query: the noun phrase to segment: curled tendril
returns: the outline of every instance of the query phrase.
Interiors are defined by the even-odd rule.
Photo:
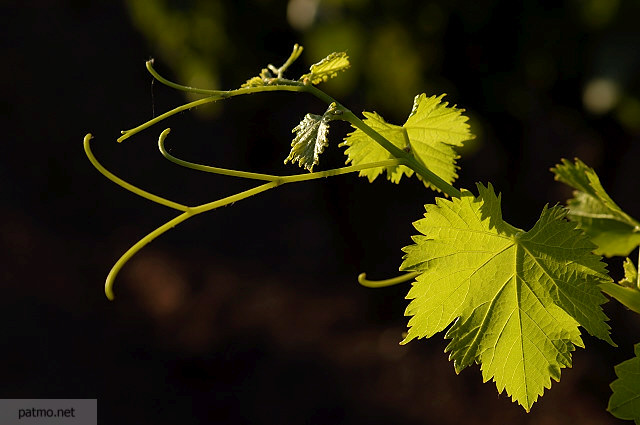
[[[303,47],[297,44],[295,44],[292,52],[290,56],[284,64],[279,68],[274,70],[278,79],[283,78],[283,74],[294,61],[297,60],[302,53]]]
[[[382,280],[370,280],[366,279],[366,273],[361,273],[358,277],[358,283],[363,286],[371,288],[378,288],[391,286],[405,282],[414,278],[418,276],[421,272],[411,272],[394,278]]]
[[[91,134],[86,135],[83,142],[85,153],[94,167],[107,178],[122,187],[142,197],[164,206],[181,211],[181,214],[163,224],[145,236],[132,246],[119,258],[110,271],[105,282],[105,293],[108,299],[113,300],[114,296],[113,288],[116,276],[125,264],[141,249],[162,234],[195,215],[219,208],[287,183],[310,180],[349,173],[372,167],[399,165],[403,160],[390,160],[311,173],[286,176],[279,176],[246,172],[202,165],[193,163],[179,159],[169,154],[164,147],[165,140],[171,129],[166,129],[160,134],[158,142],[159,150],[165,158],[179,165],[196,170],[256,180],[267,180],[268,182],[248,190],[214,201],[191,207],[183,205],[143,190],[127,182],[111,173],[95,158],[90,146]]]
[[[137,195],[150,200],[156,203],[181,211],[185,211],[189,210],[189,207],[166,199],[143,190],[123,180],[107,170],[107,169],[98,162],[91,150],[90,143],[93,137],[90,133],[84,137],[83,144],[85,152],[89,160],[96,169],[108,179],[129,191]]]
[[[218,174],[238,177],[250,179],[270,181],[274,181],[279,180],[280,176],[240,171],[208,166],[185,161],[175,157],[168,153],[164,146],[166,138],[172,129],[166,128],[160,135],[158,141],[158,146],[161,153],[166,159],[178,165],[195,170]]]

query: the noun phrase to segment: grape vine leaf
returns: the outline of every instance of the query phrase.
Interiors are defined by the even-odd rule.
[[[330,116],[326,112],[324,115],[307,114],[301,122],[291,131],[297,133],[291,144],[292,147],[289,155],[284,161],[285,165],[289,160],[293,163],[298,162],[300,167],[304,167],[311,172],[314,165],[318,164],[320,155],[328,144],[327,135],[328,136]]]
[[[401,126],[388,123],[377,113],[363,112],[364,122],[396,146],[413,154],[415,158],[446,182],[451,183],[457,178],[456,172],[458,168],[455,163],[458,157],[453,146],[461,146],[463,142],[474,137],[470,132],[466,116],[462,115],[463,109],[448,106],[448,102],[440,102],[445,95],[427,97],[424,93],[415,97],[412,110],[405,124]],[[348,157],[347,162],[356,165],[390,159],[395,157],[358,128],[348,135],[340,146],[347,146],[345,153]],[[403,165],[395,166],[371,168],[360,172],[359,175],[367,178],[371,182],[386,169],[388,179],[397,184],[403,175],[412,176],[414,171]],[[427,187],[438,190],[428,182],[424,182]]]
[[[310,67],[310,73],[305,74],[300,77],[299,81],[306,83],[310,83],[314,85],[324,82],[333,77],[337,76],[338,72],[344,71],[350,67],[348,56],[345,52],[334,52],[329,55],[319,62]]]
[[[564,183],[574,188],[574,198],[568,201],[569,218],[577,223],[591,238],[598,247],[595,252],[608,257],[615,256],[628,256],[631,251],[640,244],[640,223],[625,213],[610,197],[603,188],[595,171],[580,160],[576,158],[574,164],[565,159],[551,170],[555,175],[555,179]]]
[[[457,373],[473,363],[480,363],[484,382],[494,379],[499,393],[504,390],[527,411],[551,383],[550,377],[558,382],[562,368],[571,366],[571,353],[576,346],[584,347],[578,326],[585,328],[589,333],[614,345],[601,306],[606,301],[597,284],[611,281],[600,256],[591,253],[594,247],[585,234],[565,219],[566,210],[559,206],[544,208],[539,219],[532,229],[525,233],[502,220],[500,196],[496,196],[492,186],[478,185],[479,197],[465,190],[462,197],[449,200],[436,198],[436,205],[426,205],[426,215],[413,224],[421,234],[413,237],[415,244],[406,247],[401,270],[420,272],[407,296],[411,301],[404,314],[411,316],[408,333],[402,345],[416,338],[431,337],[453,323],[444,337],[451,340],[445,351],[449,352]]]
[[[618,378],[610,384],[613,393],[609,400],[607,410],[614,416],[620,419],[630,420],[634,420],[636,425],[640,425],[640,342],[634,346],[635,356],[615,366],[615,372]]]

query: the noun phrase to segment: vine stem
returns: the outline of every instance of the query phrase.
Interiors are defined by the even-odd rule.
[[[329,105],[335,104],[336,119],[344,120],[362,131],[393,155],[395,159],[367,164],[356,165],[314,173],[280,176],[226,169],[188,162],[170,155],[164,147],[164,142],[171,129],[164,130],[159,137],[158,145],[162,156],[179,165],[201,171],[268,182],[254,188],[211,202],[191,207],[163,198],[139,188],[119,178],[110,172],[97,161],[90,148],[91,133],[86,135],[84,141],[84,149],[89,159],[96,169],[111,181],[140,196],[162,205],[181,211],[182,213],[149,233],[126,251],[114,265],[107,277],[105,285],[105,293],[110,300],[114,299],[113,284],[117,275],[126,262],[143,247],[162,234],[193,216],[205,212],[233,203],[287,183],[298,182],[344,174],[371,168],[399,165],[405,165],[442,192],[452,197],[462,197],[461,192],[428,169],[411,154],[397,147],[382,135],[371,128],[352,112],[327,94],[310,84],[282,78],[282,73],[301,55],[302,47],[295,45],[289,58],[280,68],[270,67],[276,74],[275,78],[262,78],[264,85],[252,86],[226,91],[200,89],[181,85],[165,79],[154,69],[152,60],[146,62],[146,67],[150,74],[161,83],[178,90],[208,97],[187,103],[164,113],[132,129],[123,131],[117,141],[121,142],[132,136],[177,113],[220,100],[236,96],[261,92],[278,91],[305,92],[313,95]],[[365,274],[359,275],[359,282],[365,286],[380,287],[400,283],[415,277],[418,273],[410,273],[391,279],[376,281],[367,280]]]
[[[329,95],[312,85],[297,81],[280,78],[276,78],[268,85],[241,88],[236,90],[224,91],[198,89],[177,84],[166,79],[157,73],[153,66],[153,60],[145,62],[147,69],[158,81],[168,86],[179,90],[196,94],[207,94],[209,97],[185,104],[161,115],[131,130],[123,131],[123,135],[117,140],[120,142],[133,135],[176,113],[219,100],[236,96],[254,93],[273,91],[307,92],[329,105],[335,103],[337,110],[343,113],[335,117],[348,122],[366,134],[397,158],[405,161],[405,165],[441,191],[449,196],[458,198],[462,196],[461,192],[456,188],[442,179],[422,164],[411,154],[397,147],[387,139],[366,124],[350,110]],[[296,45],[290,57],[283,66],[288,65],[299,56],[301,50],[296,49]]]

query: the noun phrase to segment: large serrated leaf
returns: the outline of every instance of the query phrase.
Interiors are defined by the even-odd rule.
[[[415,338],[431,337],[453,323],[444,337],[451,340],[447,348],[457,372],[474,363],[480,363],[484,381],[494,380],[499,392],[505,391],[528,411],[545,389],[551,387],[551,379],[559,380],[561,368],[571,366],[571,353],[577,346],[584,347],[578,326],[583,327],[591,334],[612,344],[605,316],[600,305],[607,301],[597,285],[611,281],[600,257],[592,253],[594,246],[585,235],[565,219],[566,210],[560,207],[544,208],[538,221],[532,229],[525,232],[510,225],[502,220],[500,201],[491,187],[478,186],[480,194],[477,198],[465,190],[462,197],[451,200],[437,198],[436,205],[427,205],[425,217],[413,224],[422,235],[413,237],[415,244],[404,248],[406,254],[400,270],[420,272],[407,296],[411,301],[405,313],[411,317],[405,343]]]
[[[613,393],[609,400],[607,410],[614,416],[621,419],[632,420],[638,425],[640,424],[640,342],[634,346],[635,356],[615,366],[615,372],[618,378],[610,384]]]
[[[574,221],[591,237],[593,242],[598,246],[596,253],[609,257],[614,256],[627,256],[636,247],[640,244],[640,223],[625,213],[610,197],[603,188],[595,171],[576,158],[574,164],[564,158],[561,163],[551,170],[555,175],[555,179],[564,183],[574,188],[574,198],[568,201],[569,213],[569,218]]]
[[[299,80],[305,83],[310,83],[314,85],[318,84],[336,76],[339,72],[344,71],[350,67],[348,56],[345,52],[332,53],[321,61],[315,64],[310,67],[310,73],[302,75]]]
[[[444,95],[427,97],[424,93],[415,97],[411,113],[403,126],[387,123],[381,116],[375,113],[363,112],[365,123],[399,148],[412,153],[416,159],[445,181],[451,183],[457,178],[455,161],[458,157],[453,146],[461,146],[463,142],[474,137],[470,132],[466,117],[461,113],[465,110],[448,107],[448,102],[441,102]],[[394,158],[389,152],[360,130],[356,128],[354,132],[350,133],[340,146],[347,146],[345,153],[348,157],[347,163],[357,165],[390,159]],[[403,175],[412,176],[414,171],[404,165],[373,168],[361,171],[359,175],[368,178],[370,182],[386,170],[388,179],[397,184]],[[430,183],[424,182],[427,186],[436,189]]]

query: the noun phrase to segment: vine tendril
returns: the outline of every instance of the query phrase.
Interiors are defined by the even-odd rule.
[[[184,212],[163,224],[142,238],[125,252],[116,262],[108,274],[105,284],[105,294],[109,300],[114,300],[113,288],[116,277],[124,265],[141,249],[162,234],[195,215],[216,209],[250,197],[279,186],[283,184],[310,180],[349,173],[369,168],[402,164],[404,160],[390,160],[317,172],[284,176],[279,176],[245,172],[201,165],[182,160],[169,154],[164,147],[164,143],[170,131],[169,127],[160,134],[158,144],[160,151],[165,158],[179,165],[196,170],[257,180],[268,180],[268,182],[248,190],[214,201],[191,207],[180,204],[143,190],[127,182],[111,173],[95,158],[90,146],[90,142],[93,137],[90,133],[84,137],[84,150],[92,165],[102,174],[110,180],[133,193],[157,203]]]
[[[109,299],[113,299],[113,283],[117,274],[127,261],[144,246],[160,235],[196,214],[212,210],[235,202],[287,183],[299,182],[340,175],[371,168],[404,165],[411,168],[422,177],[432,183],[443,192],[454,197],[462,196],[459,191],[429,170],[410,153],[403,151],[370,127],[348,109],[331,97],[311,84],[282,78],[283,74],[294,61],[301,55],[303,48],[296,43],[290,56],[280,68],[270,65],[269,69],[275,73],[275,78],[270,78],[268,84],[242,87],[228,91],[200,89],[181,85],[170,81],[163,77],[153,68],[153,60],[146,61],[146,68],[153,77],[161,83],[175,89],[190,93],[203,95],[207,97],[181,105],[158,116],[132,129],[123,131],[117,141],[121,142],[134,135],[177,113],[226,98],[253,93],[275,91],[307,92],[335,108],[335,119],[346,121],[360,129],[388,151],[396,158],[372,163],[355,165],[318,172],[282,176],[233,170],[194,163],[180,159],[168,153],[164,145],[170,129],[166,129],[159,135],[158,146],[161,154],[168,160],[181,166],[200,171],[268,182],[251,189],[214,201],[195,206],[186,206],[143,190],[119,178],[110,172],[97,161],[90,148],[91,133],[84,137],[84,149],[89,159],[96,169],[111,181],[136,194],[157,203],[182,212],[141,239],[121,256],[109,273],[105,286],[105,292]],[[388,286],[403,282],[416,276],[414,272],[396,278],[379,281],[368,281],[364,273],[357,280],[364,286],[377,287]]]
[[[361,273],[358,277],[358,283],[363,286],[370,288],[379,288],[391,286],[405,282],[414,278],[418,276],[421,272],[411,272],[400,276],[393,278],[382,280],[370,280],[366,279],[366,273]]]

